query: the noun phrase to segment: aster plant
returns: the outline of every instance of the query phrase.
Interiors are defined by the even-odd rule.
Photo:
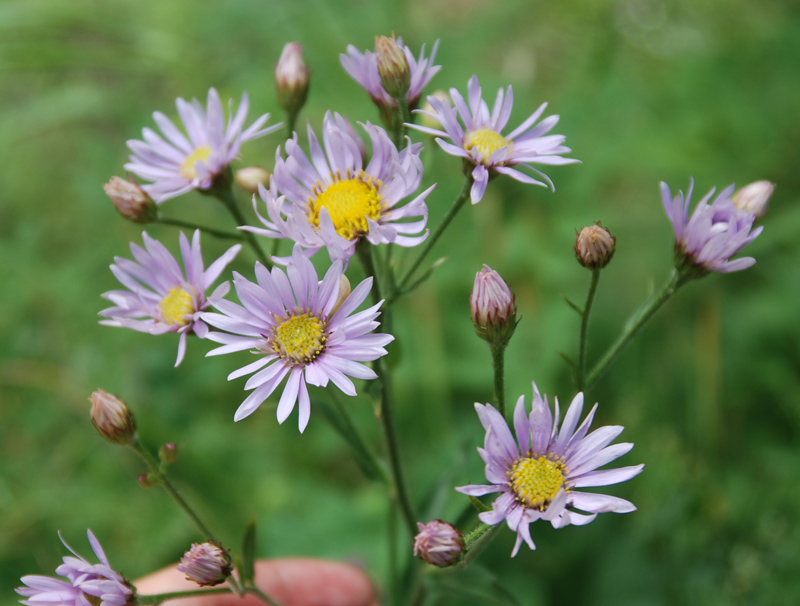
[[[512,87],[500,88],[491,107],[484,99],[477,74],[469,80],[467,94],[431,95],[421,115],[427,123],[414,126],[409,110],[419,105],[425,87],[441,68],[434,64],[438,43],[415,57],[401,38],[377,37],[375,53],[349,46],[340,63],[380,107],[386,128],[365,121],[357,122],[366,139],[335,109],[327,110],[318,129],[307,125],[307,144],[293,128],[309,93],[312,74],[299,43],[287,43],[275,67],[277,101],[286,114],[287,138],[274,152],[274,167],[263,161],[236,169],[242,144],[274,131],[265,112],[247,128],[248,96],[225,114],[217,90],[210,88],[207,103],[176,101],[182,129],[158,111],[153,115],[162,135],[145,127],[142,141],[128,141],[132,154],[125,168],[146,183],[115,177],[104,188],[122,218],[157,230],[166,225],[192,228],[193,236],[179,234],[180,261],[155,237],[143,232],[143,245],[130,244],[132,259],[115,257],[110,269],[123,287],[101,295],[113,305],[100,311],[101,324],[155,334],[178,334],[177,367],[193,334],[208,356],[225,356],[232,368],[228,381],[247,377],[243,395],[228,403],[215,391],[213,405],[229,406],[235,422],[275,424],[272,415],[253,415],[273,406],[280,425],[296,410],[303,447],[314,453],[314,431],[307,431],[313,406],[343,440],[361,473],[385,490],[389,508],[387,600],[394,604],[423,604],[428,590],[446,591],[448,569],[427,576],[428,568],[461,569],[507,526],[515,536],[511,556],[517,556],[523,543],[535,550],[530,524],[542,519],[556,528],[587,525],[603,512],[632,513],[637,507],[621,496],[584,490],[623,483],[641,473],[643,464],[606,468],[632,450],[631,443],[614,443],[624,428],[616,425],[591,429],[597,405],[583,418],[584,395],[666,301],[683,285],[709,275],[738,272],[754,264],[753,257],[734,257],[762,232],[753,223],[765,213],[774,185],[759,181],[734,194],[733,186],[707,194],[689,214],[693,183],[685,197],[661,183],[661,201],[674,230],[674,268],[664,287],[631,314],[618,337],[595,362],[588,347],[589,323],[601,272],[623,263],[624,249],[599,221],[578,231],[573,245],[566,236],[561,254],[575,257],[592,275],[584,305],[567,302],[579,315],[577,362],[561,352],[573,371],[578,392],[562,417],[557,398],[553,411],[534,383],[530,412],[522,395],[506,415],[504,355],[530,306],[530,296],[514,296],[524,270],[508,281],[486,264],[474,277],[472,292],[463,302],[461,329],[470,332],[469,320],[492,354],[482,378],[492,379],[493,401],[474,406],[485,432],[481,449],[486,483],[459,485],[471,479],[452,475],[457,452],[444,463],[439,486],[432,490],[409,473],[401,444],[419,436],[399,436],[394,421],[398,395],[414,393],[414,386],[396,390],[394,371],[404,358],[394,354],[408,331],[409,318],[428,310],[420,306],[393,317],[394,307],[432,276],[442,259],[425,267],[429,254],[467,201],[480,203],[490,180],[499,175],[555,190],[552,180],[535,166],[574,164],[563,135],[551,134],[560,117],[544,116],[545,102],[516,128],[508,129],[514,103]],[[55,572],[67,580],[31,575],[17,591],[26,605],[111,606],[157,605],[172,599],[232,592],[278,606],[255,582],[256,522],[246,526],[240,554],[224,547],[195,505],[183,497],[170,471],[178,459],[178,439],[151,451],[128,403],[100,388],[92,394],[91,420],[102,438],[135,451],[145,466],[137,481],[144,487],[162,487],[194,524],[199,535],[176,568],[199,588],[145,596],[111,566],[91,531],[88,536],[99,563],[68,556]],[[439,204],[425,162],[440,150],[463,159],[463,186],[437,226],[428,229],[428,208]],[[237,229],[197,226],[191,204],[180,218],[161,215],[163,202],[194,190],[219,199],[232,214]],[[258,260],[239,255],[243,244],[234,244],[206,268],[199,243],[203,230],[209,236],[248,243]],[[408,432],[427,419],[422,408],[442,405],[427,396],[416,401],[407,396],[402,402]],[[503,239],[491,242],[492,266],[503,268]],[[422,155],[425,135],[434,135],[438,146]],[[237,195],[252,202],[253,216],[243,214]],[[450,274],[467,291],[471,275]],[[461,240],[453,255],[464,254],[473,243]],[[612,491],[637,490],[636,483]],[[237,270],[222,276],[235,261]]]

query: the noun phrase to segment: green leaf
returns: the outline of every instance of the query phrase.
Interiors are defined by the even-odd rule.
[[[243,537],[242,554],[241,560],[237,559],[240,578],[246,584],[254,582],[255,572],[254,567],[256,555],[256,521],[254,517],[247,526]]]
[[[484,512],[491,511],[492,508],[484,504],[480,500],[473,496],[469,496],[470,501],[476,509],[480,512]]]

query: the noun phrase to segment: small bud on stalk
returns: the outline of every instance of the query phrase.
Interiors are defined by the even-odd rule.
[[[89,399],[92,405],[90,411],[92,422],[101,435],[111,442],[119,444],[130,444],[135,440],[136,426],[134,417],[126,404],[116,396],[99,389],[93,393]]]
[[[410,69],[404,49],[397,43],[395,37],[378,36],[375,41],[378,71],[383,88],[390,96],[396,99],[405,97],[410,87]]]
[[[771,196],[776,185],[766,180],[761,180],[749,184],[741,188],[732,196],[732,200],[737,209],[741,211],[745,211],[753,213],[755,219],[761,219],[766,214]]]
[[[583,266],[589,269],[602,269],[609,263],[614,254],[616,239],[607,229],[603,228],[600,221],[591,226],[584,227],[576,234],[575,251],[578,262]]]
[[[193,581],[202,586],[213,586],[224,582],[230,575],[232,571],[231,560],[228,552],[219,545],[211,542],[205,542],[201,544],[193,543],[190,550],[185,553],[176,569],[186,575],[187,579]]]
[[[159,453],[159,460],[165,465],[171,465],[176,461],[177,457],[178,448],[175,443],[166,443],[160,448]]]
[[[258,185],[261,184],[268,189],[269,187],[270,172],[262,167],[256,166],[251,166],[237,170],[234,178],[237,185],[245,191],[252,194],[258,193]]]
[[[340,284],[339,293],[336,301],[334,305],[329,314],[331,316],[336,313],[336,312],[351,293],[351,285],[346,275],[342,274],[340,278]]]
[[[158,481],[152,474],[148,473],[143,473],[138,476],[137,481],[142,487],[147,489],[151,488],[156,485]]]
[[[424,524],[418,523],[419,532],[414,541],[414,555],[428,563],[440,567],[448,567],[457,562],[464,548],[462,535],[454,526],[441,520],[437,519]]]
[[[303,47],[298,43],[292,42],[285,45],[274,72],[276,91],[279,105],[289,114],[296,114],[305,104],[309,87],[310,72],[303,58]]]
[[[506,344],[513,334],[516,327],[516,308],[514,295],[498,273],[484,264],[483,270],[477,273],[470,299],[471,316],[477,335],[492,345]]]
[[[136,182],[115,176],[103,187],[119,214],[133,222],[142,224],[152,222],[157,217],[157,206],[151,197]]]

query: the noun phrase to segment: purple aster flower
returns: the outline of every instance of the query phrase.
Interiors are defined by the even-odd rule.
[[[135,261],[117,257],[110,267],[115,276],[128,290],[110,291],[101,295],[116,306],[100,311],[99,315],[111,319],[100,321],[104,325],[125,327],[152,334],[175,332],[180,334],[176,367],[181,363],[185,353],[187,335],[192,333],[203,339],[208,332],[208,328],[199,315],[208,305],[206,292],[236,255],[242,247],[237,244],[229,249],[205,271],[200,246],[200,230],[195,230],[191,245],[182,231],[180,237],[180,247],[185,269],[185,275],[175,259],[163,245],[143,232],[144,249],[133,243],[129,245]],[[226,281],[216,289],[212,296],[223,297],[231,287]]]
[[[418,189],[422,179],[423,167],[419,156],[421,144],[410,145],[399,152],[382,128],[369,123],[361,124],[371,139],[373,154],[365,168],[359,143],[347,121],[339,115],[327,112],[323,125],[323,150],[310,125],[308,131],[311,159],[307,157],[298,144],[296,136],[286,142],[287,159],[281,158],[279,149],[269,191],[260,187],[260,196],[266,205],[268,218],[258,215],[265,228],[243,227],[241,229],[272,238],[288,238],[308,249],[309,256],[326,245],[331,259],[347,261],[354,253],[357,241],[363,236],[372,244],[393,243],[408,247],[422,242],[428,236],[426,198],[436,185],[429,188],[401,207],[396,205]]]
[[[428,100],[434,111],[430,112],[416,111],[426,114],[440,123],[443,130],[410,124],[406,125],[437,137],[436,142],[449,154],[461,157],[473,166],[472,175],[474,181],[471,191],[471,200],[474,205],[482,199],[490,177],[497,173],[507,175],[521,182],[542,186],[546,184],[512,167],[522,165],[546,181],[554,191],[554,185],[547,175],[532,167],[531,163],[551,165],[561,165],[580,162],[560,155],[573,151],[562,144],[566,137],[562,135],[544,135],[555,126],[559,119],[557,115],[547,117],[534,127],[548,104],[544,103],[517,128],[507,135],[502,134],[510,116],[513,104],[512,87],[508,87],[506,93],[499,89],[491,114],[483,97],[477,76],[473,75],[468,84],[469,105],[455,88],[449,89],[456,109],[435,96],[429,96]],[[448,137],[453,143],[445,142],[441,137]],[[464,126],[458,120],[459,115]]]
[[[728,273],[745,269],[756,263],[753,257],[740,258],[733,261],[728,260],[761,233],[763,226],[752,229],[755,217],[752,211],[737,209],[731,198],[735,188],[733,184],[726,188],[709,204],[708,202],[716,191],[713,187],[700,202],[689,218],[688,212],[694,183],[692,179],[685,200],[682,190],[673,198],[667,183],[660,183],[663,206],[672,223],[676,239],[675,244],[676,264],[679,269],[688,271],[696,277],[701,277],[710,272]]]
[[[246,130],[242,131],[249,107],[248,94],[243,93],[238,111],[233,115],[233,101],[229,101],[229,118],[226,126],[222,105],[217,91],[213,87],[209,90],[206,110],[195,98],[190,104],[179,97],[175,103],[188,138],[163,113],[155,112],[152,116],[167,140],[148,128],[142,129],[144,141],[130,140],[126,143],[133,153],[124,168],[153,183],[143,186],[158,204],[194,189],[206,190],[212,186],[214,178],[222,173],[238,154],[241,146],[244,142],[263,136],[280,128],[281,123],[265,128],[261,128],[269,118],[269,114],[262,115]]]
[[[57,575],[68,578],[68,582],[48,576],[34,575],[23,576],[20,580],[27,586],[18,588],[16,592],[27,599],[20,602],[28,606],[126,606],[135,602],[134,590],[128,581],[112,569],[102,548],[92,532],[87,530],[88,538],[95,554],[99,560],[100,564],[91,564],[73,550],[61,539],[63,543],[75,557],[65,556],[62,564],[56,570]]]
[[[226,332],[209,332],[208,339],[223,344],[206,355],[218,355],[247,349],[259,356],[257,360],[231,373],[228,380],[254,373],[244,388],[254,390],[239,407],[234,417],[237,422],[253,413],[273,392],[282,381],[287,378],[277,409],[278,422],[283,424],[299,399],[299,430],[303,432],[311,415],[307,384],[324,387],[331,381],[348,396],[356,395],[355,387],[348,376],[360,379],[375,379],[375,371],[358,362],[373,361],[387,353],[384,347],[395,338],[387,334],[368,334],[380,325],[376,321],[382,301],[366,310],[352,314],[367,297],[372,287],[372,278],[365,279],[346,298],[340,297],[342,262],[334,262],[320,283],[315,269],[299,245],[295,245],[286,273],[276,266],[271,272],[258,262],[255,266],[256,284],[234,272],[234,285],[242,306],[216,297],[210,303],[222,313],[205,313],[201,316],[207,323]]]
[[[365,89],[375,104],[382,110],[385,120],[391,121],[391,116],[399,108],[397,103],[383,88],[378,68],[378,60],[377,53],[370,51],[361,52],[352,45],[348,45],[346,54],[340,54],[340,62],[345,71],[361,86]],[[419,58],[415,58],[410,48],[404,45],[402,38],[396,38],[396,44],[404,50],[408,62],[410,83],[406,97],[410,109],[416,107],[424,88],[441,68],[441,66],[433,65],[438,46],[438,41],[434,44],[430,57],[426,58],[424,44],[420,52]]]
[[[593,521],[597,513],[608,512],[627,513],[637,509],[629,501],[611,496],[574,490],[578,488],[615,484],[628,480],[640,473],[644,466],[640,465],[604,470],[596,469],[627,453],[634,445],[630,443],[610,444],[624,429],[620,426],[604,426],[587,435],[597,407],[593,407],[581,425],[575,430],[583,408],[584,398],[581,392],[574,397],[559,430],[559,406],[556,398],[554,419],[546,399],[541,397],[534,382],[534,395],[531,414],[526,413],[523,395],[518,399],[513,418],[516,441],[502,415],[491,405],[474,404],[486,432],[485,448],[477,450],[486,464],[485,473],[490,485],[469,485],[455,489],[472,497],[498,492],[503,493],[494,501],[492,510],[478,515],[485,524],[494,525],[504,520],[518,536],[511,557],[516,555],[523,540],[535,550],[530,534],[529,524],[539,519],[549,520],[555,529],[569,524],[584,525]],[[573,508],[592,514],[577,513]]]

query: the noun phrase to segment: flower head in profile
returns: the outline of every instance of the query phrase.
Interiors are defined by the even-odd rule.
[[[383,112],[384,120],[391,120],[391,116],[398,108],[398,103],[383,87],[378,67],[378,52],[367,51],[361,52],[352,45],[348,45],[346,54],[340,54],[340,63],[347,73],[368,93],[372,100]],[[396,38],[395,44],[404,51],[408,66],[408,79],[409,83],[406,98],[409,107],[413,109],[418,103],[424,88],[442,67],[433,64],[438,46],[438,41],[434,44],[430,56],[426,58],[424,44],[417,59],[415,58],[410,48],[404,45],[402,38]]]
[[[437,567],[448,567],[457,562],[464,549],[464,542],[462,534],[451,523],[436,519],[424,524],[417,522],[419,531],[414,540],[413,552],[415,556]]]
[[[248,94],[243,93],[238,110],[233,114],[233,100],[229,104],[229,116],[226,124],[220,99],[216,89],[210,88],[206,109],[195,99],[190,103],[180,98],[175,103],[186,133],[181,132],[170,119],[160,112],[155,112],[153,116],[164,137],[147,128],[142,129],[144,141],[130,140],[126,143],[133,152],[125,168],[140,177],[152,182],[142,187],[158,204],[194,189],[207,190],[212,186],[215,177],[221,174],[236,157],[243,143],[280,129],[281,123],[262,129],[270,114],[261,115],[253,124],[243,131],[243,127],[249,108]]]
[[[121,575],[112,569],[101,546],[90,529],[87,533],[92,548],[100,563],[91,564],[67,545],[62,538],[62,542],[75,557],[65,556],[62,564],[56,570],[56,574],[66,578],[66,581],[48,576],[28,575],[20,579],[26,586],[15,589],[17,593],[26,598],[20,603],[30,606],[51,606],[55,605],[74,606],[127,606],[136,602],[133,588]]]
[[[471,191],[471,200],[474,205],[482,199],[490,177],[496,174],[504,174],[521,182],[542,186],[549,184],[554,191],[554,185],[547,175],[532,167],[531,163],[550,165],[561,165],[575,163],[579,160],[561,157],[572,150],[562,144],[566,137],[562,135],[545,135],[558,123],[559,115],[549,116],[534,126],[548,105],[544,102],[528,119],[507,135],[501,134],[510,118],[514,97],[510,85],[505,92],[499,88],[491,113],[483,96],[477,76],[473,75],[468,84],[468,103],[454,87],[449,91],[456,108],[434,96],[427,98],[434,111],[424,113],[441,123],[441,129],[408,124],[408,126],[435,136],[440,147],[448,153],[463,158],[472,168],[473,185]],[[514,166],[522,166],[543,179],[546,183],[520,171]]]
[[[478,515],[485,524],[494,525],[504,521],[518,535],[511,557],[516,555],[524,539],[531,549],[536,549],[530,534],[529,525],[539,519],[548,520],[556,529],[568,525],[584,525],[593,521],[597,513],[607,512],[626,513],[636,510],[633,504],[621,498],[576,490],[580,488],[616,484],[630,479],[641,472],[643,465],[603,470],[597,469],[625,454],[634,446],[630,443],[610,444],[624,429],[620,426],[605,426],[587,434],[597,407],[593,407],[582,423],[578,425],[584,402],[583,394],[579,392],[573,400],[559,429],[559,404],[555,401],[555,419],[551,413],[546,397],[542,398],[534,382],[534,395],[531,413],[526,412],[523,395],[518,399],[513,418],[516,441],[502,415],[491,405],[474,404],[481,422],[486,430],[485,447],[477,449],[486,464],[485,473],[490,485],[469,485],[455,489],[467,495],[478,496],[500,492],[490,511]],[[578,513],[575,508],[591,515]]]
[[[98,313],[109,320],[100,321],[104,325],[125,327],[152,334],[179,333],[180,337],[176,365],[180,365],[185,353],[187,334],[194,334],[201,338],[206,336],[208,328],[199,315],[208,305],[206,292],[241,249],[241,245],[234,245],[205,270],[200,247],[200,231],[196,230],[191,245],[184,233],[180,233],[180,247],[185,269],[185,274],[175,259],[162,244],[143,233],[144,249],[131,242],[130,247],[134,260],[115,257],[115,262],[110,267],[115,276],[129,290],[116,290],[107,292],[101,295],[115,305]],[[229,285],[226,281],[216,289],[213,296],[223,297],[229,289]]]
[[[215,586],[225,581],[230,576],[232,569],[230,554],[217,543],[211,542],[203,543],[193,543],[190,550],[186,551],[177,569],[185,575],[187,579],[195,582],[201,586]]]
[[[308,128],[310,160],[299,146],[296,136],[286,142],[286,160],[278,154],[269,190],[260,187],[260,197],[266,205],[267,217],[259,216],[266,229],[245,226],[241,229],[272,238],[288,238],[309,250],[309,255],[326,246],[332,260],[347,260],[353,255],[357,241],[363,237],[373,244],[392,243],[408,247],[416,245],[426,238],[427,207],[424,201],[435,186],[430,187],[402,206],[400,202],[418,190],[424,170],[419,156],[421,144],[413,144],[398,152],[384,130],[369,123],[362,125],[372,141],[372,157],[365,167],[359,143],[346,120],[339,115],[327,112],[323,125],[323,146],[319,143],[312,128]]]
[[[255,266],[256,284],[234,272],[234,285],[242,306],[223,299],[214,299],[210,302],[220,313],[204,313],[202,317],[207,323],[226,332],[209,332],[208,339],[223,344],[206,355],[219,355],[248,349],[258,357],[255,361],[231,373],[228,380],[252,374],[244,389],[254,390],[239,407],[234,417],[237,421],[253,413],[276,389],[283,379],[287,380],[277,408],[277,420],[283,424],[299,400],[299,429],[304,432],[310,417],[310,403],[307,384],[325,387],[330,381],[347,395],[356,396],[355,386],[349,377],[372,380],[378,375],[360,362],[373,361],[386,354],[385,346],[394,339],[391,335],[371,332],[380,325],[376,320],[382,301],[359,313],[353,313],[369,294],[372,286],[372,278],[365,279],[345,298],[340,297],[342,262],[334,262],[320,283],[315,268],[296,244],[286,272],[276,266],[270,272],[258,262]]]
[[[661,196],[666,213],[672,223],[675,235],[676,266],[692,277],[701,277],[711,272],[728,273],[745,269],[756,263],[753,257],[745,257],[730,261],[729,259],[761,233],[763,226],[752,229],[755,217],[752,211],[738,209],[731,199],[735,185],[727,187],[709,203],[715,192],[714,188],[700,201],[690,217],[688,212],[693,188],[692,179],[685,199],[682,191],[673,198],[667,183],[661,182]]]

